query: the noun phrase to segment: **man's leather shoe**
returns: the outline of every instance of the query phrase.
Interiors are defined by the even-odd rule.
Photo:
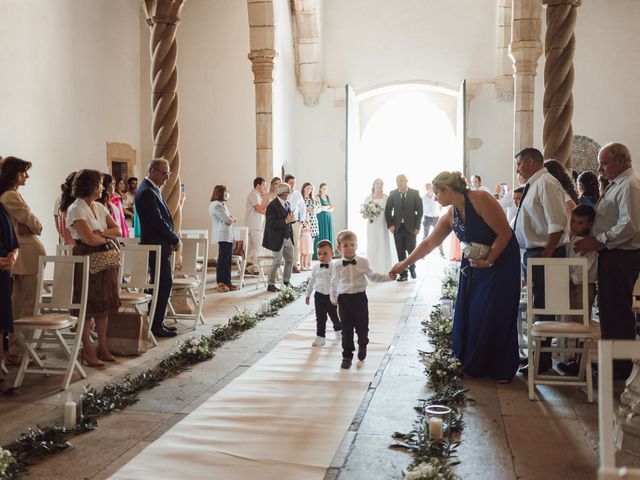
[[[551,370],[551,366],[544,365],[540,365],[538,368],[538,375],[547,373]],[[525,377],[528,377],[528,372],[529,368],[528,365],[521,368],[517,371]]]
[[[284,285],[289,288],[294,288],[290,282],[283,282]]]
[[[416,279],[417,277],[415,270],[414,268],[414,270],[410,270],[410,275],[412,279]]]
[[[397,278],[397,281],[400,282],[404,282],[408,280],[409,279],[405,276],[401,276]]]
[[[268,285],[267,287],[267,291],[272,292],[279,292],[280,290],[274,285]]]
[[[362,345],[364,346],[359,346],[358,351],[358,355],[357,353],[358,360],[363,361],[365,360],[367,353],[367,349],[366,345]]]
[[[153,330],[152,331],[153,335],[156,337],[173,337],[177,336],[177,332],[173,331],[170,331],[164,328]]]
[[[173,326],[168,326],[170,325],[163,324],[163,328],[168,331],[173,332],[177,331],[177,327]]]
[[[352,359],[348,358],[343,358],[341,364],[341,368],[344,369],[348,369],[351,367],[352,363]]]

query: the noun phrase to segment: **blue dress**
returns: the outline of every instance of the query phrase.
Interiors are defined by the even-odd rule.
[[[463,365],[464,373],[473,377],[489,376],[497,380],[510,380],[517,371],[519,363],[517,324],[520,289],[520,268],[519,247],[514,234],[491,268],[472,268],[466,258],[462,257],[458,294],[456,300],[452,337],[453,351]],[[491,245],[496,237],[495,233],[477,213],[465,192],[465,219],[463,223],[458,211],[454,208],[454,222],[453,229],[457,237],[464,242],[474,242]]]

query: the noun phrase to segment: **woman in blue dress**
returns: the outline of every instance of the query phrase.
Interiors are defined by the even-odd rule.
[[[456,300],[452,337],[454,353],[462,363],[464,373],[473,377],[489,376],[500,382],[509,382],[518,369],[519,362],[517,332],[517,323],[520,288],[520,264],[518,243],[508,223],[503,210],[491,194],[483,191],[469,191],[466,181],[459,172],[442,172],[432,181],[437,200],[443,207],[452,206],[440,219],[431,234],[416,247],[409,257],[392,268],[391,273],[400,273],[410,264],[430,253],[453,231],[463,244],[481,244],[488,247],[488,253],[481,258],[469,259],[465,253],[462,258],[458,294]]]

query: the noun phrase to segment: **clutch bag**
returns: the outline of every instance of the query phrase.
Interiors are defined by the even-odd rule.
[[[472,260],[482,260],[486,259],[492,246],[474,242],[461,242],[461,248],[465,258]]]

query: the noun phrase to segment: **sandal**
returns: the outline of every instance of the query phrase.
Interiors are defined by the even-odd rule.
[[[228,291],[235,291],[239,289],[239,287],[232,284],[227,284],[226,286],[228,289]]]
[[[229,291],[229,287],[227,285],[223,284],[218,284],[218,285],[215,290],[218,292],[223,292],[221,293],[227,292]]]
[[[0,379],[0,394],[9,395],[13,395],[16,391],[17,390],[13,387],[5,387],[5,384],[9,385],[9,383],[5,378],[1,378],[3,379]]]

